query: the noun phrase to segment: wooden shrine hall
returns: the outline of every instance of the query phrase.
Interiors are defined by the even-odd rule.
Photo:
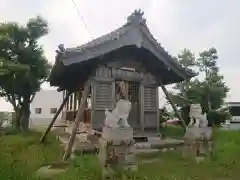
[[[64,96],[66,97],[62,106],[63,112],[63,119],[69,122],[74,122],[82,97],[84,86],[88,88],[88,94],[85,98],[86,102],[84,106],[84,115],[80,121],[87,123],[93,129],[100,131],[104,124],[105,116],[105,109],[113,110],[117,101],[121,95],[121,91],[125,98],[132,102],[132,107],[128,119],[128,121],[135,133],[157,133],[159,126],[159,106],[158,87],[161,86],[168,99],[169,97],[164,85],[180,82],[196,75],[192,71],[182,68],[164,49],[157,41],[150,32],[143,17],[143,12],[136,10],[127,18],[127,22],[121,27],[88,43],[78,47],[65,49],[63,45],[59,45],[57,52],[55,64],[51,72],[49,79],[51,86],[57,86],[59,91],[63,91]],[[90,86],[85,86],[87,82]]]

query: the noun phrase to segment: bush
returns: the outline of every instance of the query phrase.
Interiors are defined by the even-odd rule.
[[[210,111],[207,116],[209,124],[210,125],[214,124],[215,125],[219,126],[220,124],[225,122],[225,121],[231,117],[230,113],[227,111],[220,111],[212,110],[214,111]]]

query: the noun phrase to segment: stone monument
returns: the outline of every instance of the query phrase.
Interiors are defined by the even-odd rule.
[[[131,169],[136,167],[135,162],[135,157],[134,153],[135,149],[133,137],[133,130],[128,123],[127,119],[131,108],[131,104],[128,100],[120,99],[116,104],[116,108],[111,112],[107,110],[105,112],[106,117],[105,120],[105,125],[102,131],[102,136],[100,140],[99,158],[102,164],[104,171],[102,172],[115,172],[116,170],[120,170]],[[107,175],[109,174],[104,174]]]
[[[206,114],[202,114],[202,110],[200,104],[195,104],[191,106],[189,115],[191,120],[186,130],[186,132],[184,136],[185,146],[186,144],[187,148],[193,150],[194,154],[198,157],[205,155],[212,152],[212,128],[208,127],[208,123],[207,119]]]

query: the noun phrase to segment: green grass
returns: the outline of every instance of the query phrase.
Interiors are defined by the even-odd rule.
[[[138,172],[134,175],[136,179],[152,179],[172,180],[170,179],[185,180],[189,179],[198,180],[222,180],[235,180],[239,179],[240,159],[240,132],[223,132],[219,131],[214,134],[216,139],[213,156],[202,163],[198,164],[190,158],[183,157],[180,152],[175,152],[157,153],[138,156],[139,168]],[[7,180],[34,180],[38,179],[34,175],[36,170],[43,164],[62,159],[61,158],[63,153],[58,141],[52,136],[48,137],[48,142],[44,145],[39,144],[40,133],[34,132],[27,133],[21,133],[0,136],[0,179]],[[83,156],[77,158],[71,164],[69,170],[62,174],[51,179],[52,180],[99,180],[101,176],[101,172],[99,163],[96,156]],[[153,159],[157,161],[146,163],[140,163],[148,159]],[[128,179],[134,179],[133,177]]]
[[[167,137],[179,139],[179,138],[183,138],[184,134],[184,131],[182,127],[178,125],[173,125],[169,124],[167,125],[164,127],[163,127],[160,129],[161,133],[162,133]]]
[[[60,156],[62,154],[61,149],[58,142],[51,136],[49,141],[44,144],[39,144],[39,138],[41,134],[37,132],[29,132],[27,133],[17,133],[19,134],[10,133],[10,135],[4,135],[0,136],[0,179],[13,180],[29,179],[40,165],[45,163],[49,161],[57,160]]]
[[[62,147],[60,147],[59,143],[51,134],[48,138],[48,141],[44,144],[39,144],[41,133],[37,132],[17,133],[14,131],[10,131],[10,132],[0,135],[0,180],[32,180],[39,179],[35,177],[36,171],[42,164],[50,163],[56,161],[61,160],[63,153]],[[90,180],[100,176],[100,171],[98,162],[96,157],[88,156],[84,156],[74,161],[67,172],[55,177],[51,180],[64,180],[68,179],[71,180],[86,179],[85,177]]]
[[[162,153],[157,153],[149,155],[144,155],[139,158],[144,159],[149,159],[153,158],[158,159],[160,161],[154,162],[150,165],[148,164],[140,166],[139,176],[147,175],[149,179],[157,179],[160,175],[164,179],[194,179],[199,180],[203,179],[212,180],[222,179],[227,180],[235,180],[239,179],[240,159],[239,153],[240,151],[240,132],[227,132],[220,131],[216,132],[213,132],[216,140],[214,150],[212,157],[208,157],[204,163],[197,164],[193,159],[181,156],[181,152],[168,152],[164,154]]]

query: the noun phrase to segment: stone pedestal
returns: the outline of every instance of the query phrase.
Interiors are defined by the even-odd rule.
[[[200,128],[196,127],[186,128],[186,132],[184,136],[185,146],[185,151],[187,151],[188,155],[191,154],[195,157],[200,157],[204,158],[204,156],[209,155],[212,151],[212,128],[208,127],[202,127]]]
[[[113,128],[107,127],[103,127],[102,134],[102,138],[103,138],[109,141],[113,141],[118,144],[118,141],[129,141],[133,140],[133,129],[130,127],[125,127],[123,128],[119,127]]]
[[[133,129],[129,127],[125,128],[114,128],[104,127],[103,130],[103,134],[100,140],[99,158],[102,164],[104,171],[105,172],[109,170],[112,171],[128,169],[136,168],[135,161],[135,149],[133,137]]]

